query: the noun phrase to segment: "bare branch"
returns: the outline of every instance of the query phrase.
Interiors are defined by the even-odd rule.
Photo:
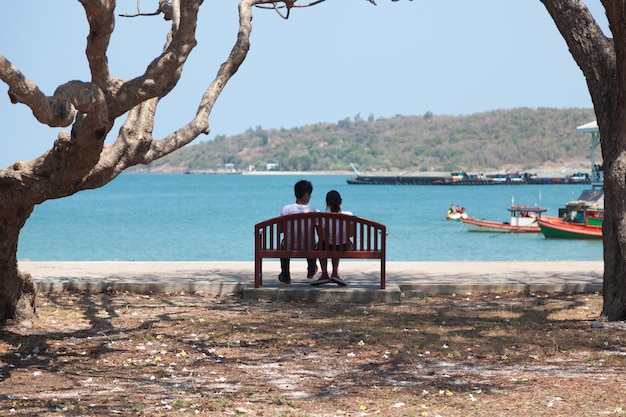
[[[149,64],[144,74],[119,84],[119,88],[115,91],[113,101],[116,107],[112,110],[115,117],[119,116],[143,101],[156,97],[164,97],[177,84],[184,64],[197,42],[195,36],[198,12],[201,2],[193,0],[180,0],[180,24],[176,30],[174,23],[166,45],[161,55]],[[166,15],[173,18],[174,14],[170,5]],[[162,0],[160,4],[166,4],[167,0]]]
[[[111,77],[106,66],[106,54],[113,25],[114,0],[79,0],[86,10],[90,26],[88,54],[95,84],[72,82],[60,87],[50,100],[23,77],[8,83],[15,99],[22,101],[40,101],[46,105],[30,106],[43,110],[48,105],[48,115],[64,114],[64,125],[69,125],[75,111],[81,112],[72,129],[72,135],[59,142],[45,157],[47,166],[52,157],[56,162],[50,166],[62,167],[74,162],[78,148],[90,156],[86,158],[93,162],[94,150],[99,156],[87,175],[82,176],[81,184],[74,183],[73,193],[78,189],[92,188],[105,184],[128,167],[139,164],[146,164],[188,144],[202,134],[210,133],[209,116],[217,99],[226,85],[244,61],[250,48],[250,36],[252,28],[252,7],[268,6],[277,11],[286,9],[288,18],[290,8],[298,7],[312,7],[326,0],[315,0],[306,4],[297,4],[297,0],[239,0],[239,28],[236,41],[228,57],[203,95],[194,118],[190,122],[160,140],[154,140],[153,132],[156,109],[161,97],[165,96],[177,83],[189,53],[196,45],[195,34],[200,0],[159,0],[159,13],[163,13],[165,19],[174,21],[164,51],[147,68],[143,75],[125,82]],[[103,145],[101,134],[108,132],[114,119],[128,112],[128,116],[113,145]],[[86,149],[95,137],[99,145]],[[2,72],[11,74],[9,62]],[[25,99],[15,92],[29,92]],[[62,112],[51,106],[57,103]],[[143,14],[137,1],[138,14]],[[45,163],[36,163],[40,167]],[[81,175],[79,170],[73,173]]]
[[[259,4],[268,2],[264,0],[240,0],[239,5],[239,29],[237,39],[226,61],[221,65],[215,78],[203,95],[195,117],[190,123],[159,141],[154,141],[150,152],[146,154],[145,159],[142,163],[148,163],[170,153],[195,139],[201,133],[207,134],[210,132],[208,118],[217,99],[228,82],[236,72],[245,59],[250,47],[250,36],[252,29],[252,7]]]
[[[327,0],[317,0],[310,3],[304,4],[296,4],[296,0],[290,0],[288,1],[278,2],[274,1],[271,6],[260,5],[256,5],[256,7],[263,9],[275,10],[279,16],[285,19],[289,18],[291,8],[301,8],[314,6],[321,3],[325,2]],[[286,9],[287,13],[285,14],[281,13],[281,9]],[[284,3],[284,6],[279,6],[279,3]],[[369,0],[367,1],[373,2],[373,0]]]
[[[52,127],[60,127],[69,126],[74,120],[74,114],[75,110],[96,116],[99,118],[106,117],[107,111],[104,97],[101,90],[95,84],[76,81],[71,81],[63,85],[59,86],[52,97],[46,96],[35,84],[30,81],[2,55],[0,55],[0,77],[9,87],[8,94],[12,103],[22,103],[29,107],[38,121]]]
[[[302,4],[298,4],[296,0],[289,0],[287,1],[273,1],[271,6],[261,5],[256,5],[256,7],[263,9],[271,10],[275,10],[279,16],[285,19],[288,19],[292,8],[302,8],[311,7],[317,5],[326,1],[327,0],[316,0],[309,3]],[[374,5],[377,5],[375,0],[365,0]],[[288,13],[284,14],[281,11],[282,9],[286,9]],[[280,2],[285,4],[283,6],[279,6]],[[390,0],[396,2],[400,0]]]
[[[139,12],[135,14],[120,14],[117,16],[124,17],[131,17],[148,16],[152,16],[159,15],[161,12],[161,10],[157,9],[156,11],[147,13],[143,13]]]
[[[171,0],[172,10],[173,30],[176,31],[178,30],[180,23],[180,0]]]
[[[33,114],[39,122],[55,127],[62,126],[67,126],[71,124],[73,120],[73,113],[71,107],[50,99],[33,83],[29,80],[9,61],[2,55],[0,55],[0,77],[9,87],[8,93],[10,100],[13,104],[20,103],[26,104],[33,112]]]
[[[87,38],[86,56],[89,63],[92,80],[104,90],[109,82],[110,73],[108,66],[108,60],[106,55],[110,41],[110,37],[114,29],[114,13],[115,1],[96,1],[80,0],[88,17],[89,29],[89,34]]]
[[[173,20],[174,9],[172,5],[169,0],[159,0],[159,5],[157,9],[153,12],[141,12],[140,7],[140,1],[138,0],[137,9],[137,13],[133,14],[119,14],[120,17],[129,17],[150,16],[154,16],[163,13],[163,17],[165,21]]]
[[[217,99],[228,82],[236,72],[245,59],[250,47],[250,36],[252,29],[252,7],[262,4],[277,4],[272,0],[241,0],[239,4],[239,27],[237,39],[227,60],[221,65],[215,78],[203,95],[196,114],[192,121],[160,140],[155,140],[152,135],[158,98],[143,102],[131,110],[126,121],[120,130],[120,134],[114,144],[105,146],[101,157],[101,161],[85,181],[84,186],[92,188],[99,177],[102,181],[108,176],[102,174],[105,170],[111,175],[117,175],[129,166],[140,164],[147,164],[168,154],[190,143],[200,135],[210,133],[209,116]],[[181,23],[186,22],[189,18],[182,18]],[[295,1],[289,0],[289,6],[293,5]]]
[[[614,46],[613,40],[605,36],[585,4],[580,0],[571,1],[553,0],[541,0],[564,39],[574,59],[578,64],[585,75],[590,92],[600,89],[606,90],[603,100],[612,96],[609,91],[613,91],[616,87],[607,84],[606,79],[602,73],[614,71],[616,66]]]

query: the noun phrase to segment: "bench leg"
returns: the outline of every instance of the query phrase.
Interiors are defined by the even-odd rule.
[[[386,273],[385,260],[381,260],[381,268],[380,289],[385,289],[386,287]]]
[[[255,258],[255,270],[254,281],[255,279],[254,287],[257,288],[261,287],[262,283],[262,260],[260,259]]]

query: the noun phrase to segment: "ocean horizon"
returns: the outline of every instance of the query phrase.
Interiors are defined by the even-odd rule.
[[[548,209],[547,215],[557,216],[559,207],[576,198],[588,185],[409,186],[387,185],[350,185],[345,181],[355,174],[329,174],[303,172],[242,175],[196,175],[125,173],[100,189],[84,191],[66,198],[47,201],[37,206],[20,234],[17,259],[40,261],[252,261],[254,256],[253,235],[254,224],[277,215],[282,205],[294,203],[293,184],[300,179],[310,179],[314,187],[311,205],[325,211],[325,193],[334,188],[343,196],[343,208],[357,215],[383,223],[388,229],[387,261],[516,261],[603,260],[602,241],[545,239],[542,234],[469,233],[460,222],[444,220],[450,204],[464,206],[471,217],[507,222],[510,204],[539,205]]]

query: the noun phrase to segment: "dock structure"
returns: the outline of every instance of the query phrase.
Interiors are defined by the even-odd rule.
[[[471,174],[461,171],[448,174],[410,173],[405,172],[370,175],[364,175],[359,172],[353,163],[349,163],[357,176],[346,179],[348,184],[361,185],[512,185],[543,184],[591,184],[593,189],[603,189],[603,165],[595,162],[596,149],[600,142],[599,130],[596,121],[576,127],[578,133],[590,133],[591,137],[589,146],[591,163],[590,172],[577,172],[573,174],[564,176],[539,176],[535,173],[524,172],[520,173]]]
[[[346,180],[348,184],[365,185],[449,185],[453,186],[464,185],[514,185],[537,184],[591,184],[591,176],[586,173],[577,173],[570,176],[560,177],[538,177],[537,175],[528,173],[515,174],[469,175],[465,173],[453,173],[447,176],[441,175],[438,176],[400,173],[396,175],[391,174],[377,175],[365,175],[359,174]]]

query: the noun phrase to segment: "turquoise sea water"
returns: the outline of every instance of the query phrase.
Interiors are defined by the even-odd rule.
[[[544,206],[550,210],[546,214],[556,216],[560,207],[570,200],[577,198],[586,185],[408,186],[348,185],[344,175],[190,175],[168,174],[124,174],[102,189],[86,191],[64,199],[48,201],[37,207],[22,232],[19,243],[18,258],[40,261],[53,260],[204,261],[253,261],[253,227],[255,223],[277,215],[282,205],[294,202],[293,183],[302,178],[310,180],[315,187],[311,204],[325,211],[325,193],[334,188],[343,195],[343,208],[357,215],[384,223],[388,228],[388,261],[426,261],[471,260],[491,261],[516,260],[602,260],[602,241],[545,239],[541,234],[496,234],[467,232],[461,223],[444,220],[449,204],[465,206],[470,216],[499,221],[508,221],[508,208],[513,197],[516,204]]]

